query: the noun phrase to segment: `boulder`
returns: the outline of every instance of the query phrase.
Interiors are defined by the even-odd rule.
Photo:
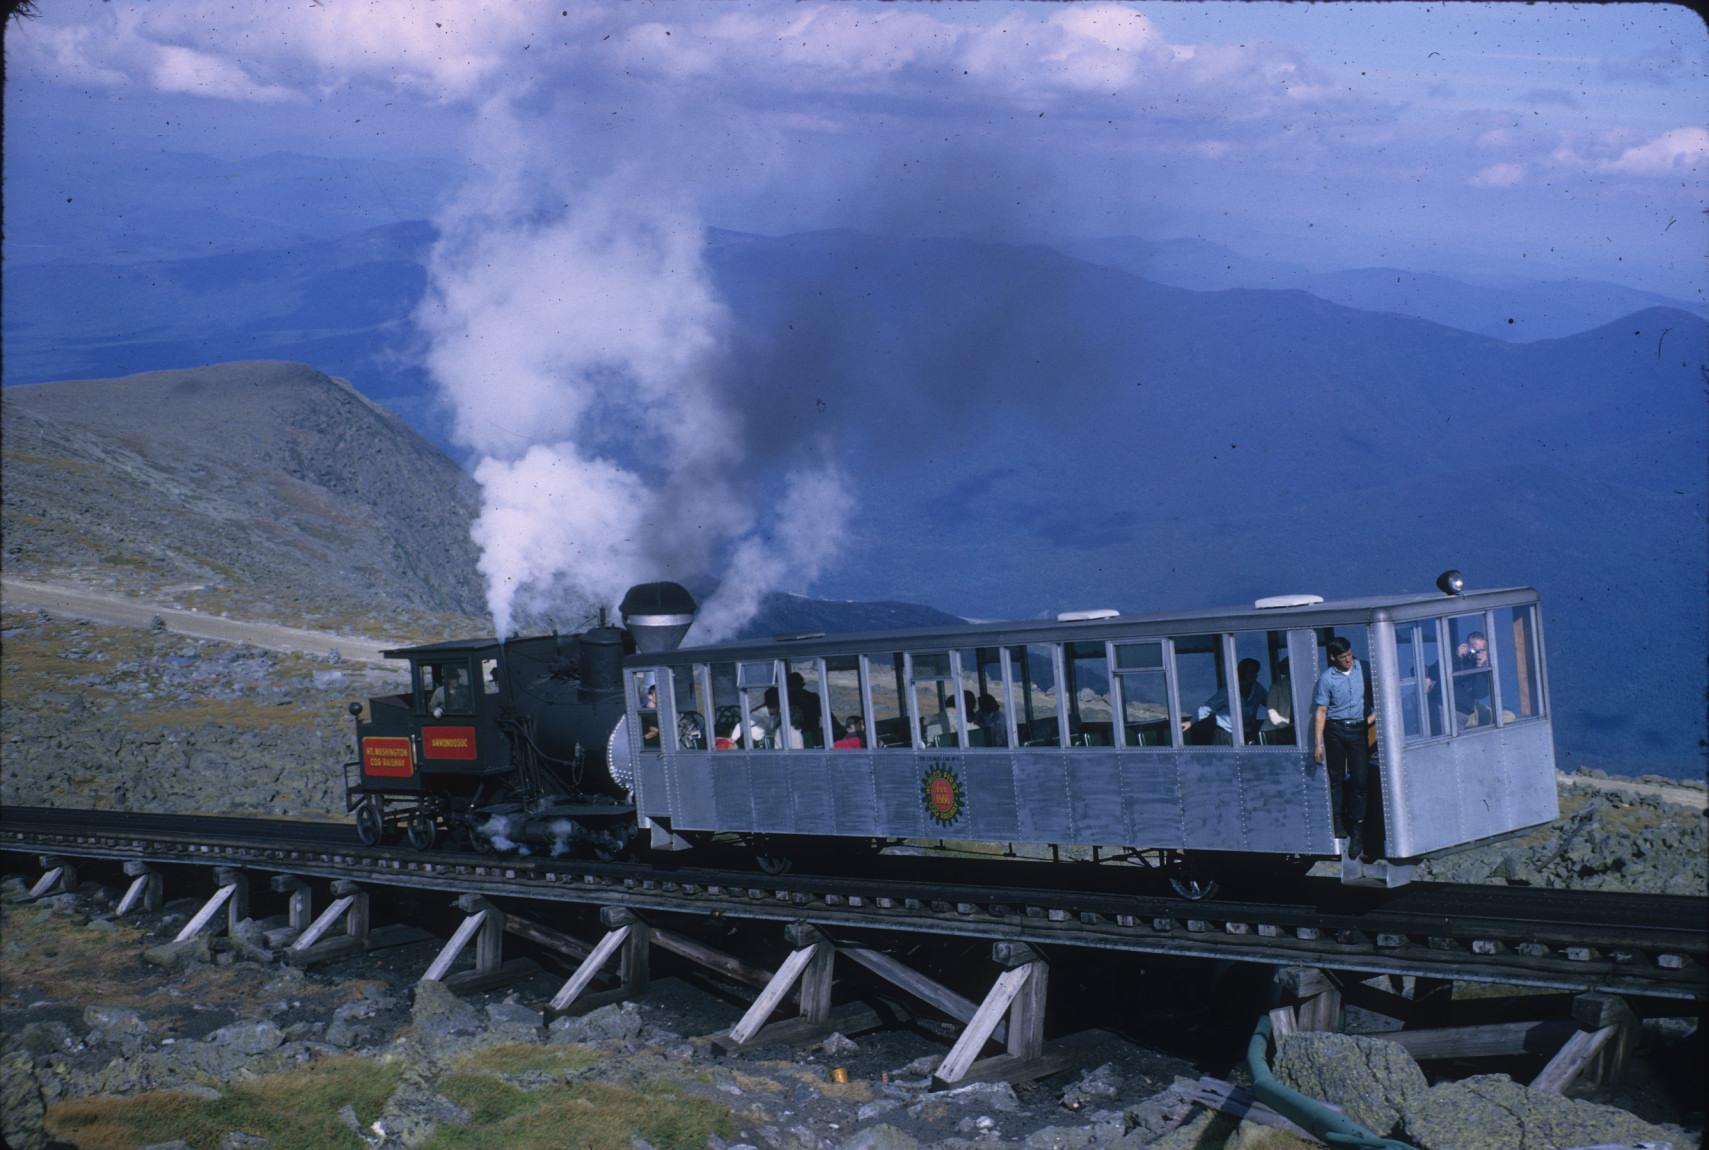
[[[920,1144],[915,1137],[891,1125],[882,1123],[856,1132],[842,1143],[843,1150],[917,1150]]]
[[[1120,1092],[1122,1084],[1120,1076],[1113,1064],[1106,1063],[1083,1074],[1080,1080],[1070,1085],[1062,1094],[1060,1104],[1063,1108],[1073,1111],[1079,1111],[1093,1104],[1115,1099]]]
[[[858,1051],[859,1047],[856,1042],[839,1032],[832,1032],[820,1045],[820,1050],[827,1055],[834,1056]]]
[[[43,1150],[48,1144],[43,1126],[46,1104],[30,1055],[20,1050],[6,1054],[0,1061],[0,1143],[15,1150]]]
[[[272,1142],[269,1138],[240,1131],[228,1131],[222,1135],[217,1145],[219,1150],[270,1150]]]
[[[471,1119],[469,1112],[454,1102],[434,1092],[420,1074],[411,1072],[405,1076],[388,1100],[372,1130],[382,1138],[381,1146],[412,1150],[426,1142],[440,1125],[467,1125]]]
[[[15,1036],[10,1034],[5,1036],[8,1046],[14,1045],[34,1058],[41,1058],[56,1054],[74,1053],[83,1044],[65,1023],[57,1021],[39,1021],[27,1023],[17,1031]]]
[[[540,1042],[544,1023],[542,1012],[517,1001],[506,1001],[487,1005],[487,1011],[492,1040],[500,1042]]]
[[[1273,1069],[1279,1082],[1310,1097],[1340,1106],[1349,1118],[1381,1136],[1395,1129],[1410,1106],[1429,1089],[1425,1076],[1411,1056],[1398,1044],[1368,1037],[1321,1032],[1299,1032],[1281,1040]]]
[[[412,1022],[418,1033],[424,1037],[466,1036],[477,1033],[482,1026],[481,1012],[436,980],[416,983],[412,1008]]]
[[[225,1047],[244,1055],[257,1055],[267,1053],[284,1043],[284,1033],[278,1025],[270,1020],[263,1019],[235,1023],[219,1029],[208,1035],[203,1041],[208,1045]]]
[[[127,1008],[99,1005],[85,1007],[83,1018],[89,1029],[86,1040],[90,1046],[111,1046],[126,1054],[132,1054],[141,1049],[149,1034],[149,1029],[139,1012]]]
[[[1669,1132],[1618,1109],[1524,1087],[1505,1075],[1482,1075],[1455,1082],[1438,1084],[1416,1098],[1404,1117],[1407,1136],[1423,1150],[1549,1150],[1556,1147],[1614,1144],[1628,1145],[1669,1141]]]
[[[625,1001],[601,1007],[581,1016],[566,1016],[555,1019],[548,1028],[548,1040],[553,1043],[591,1043],[610,1040],[630,1041],[639,1034],[643,1021],[640,1010],[634,1003]]]
[[[210,963],[212,959],[211,943],[206,935],[198,935],[189,939],[165,943],[145,950],[143,956],[145,962],[171,970],[198,964]]]
[[[1118,1123],[1100,1123],[1083,1126],[1048,1126],[1034,1131],[1028,1135],[1022,1144],[1028,1150],[1092,1150],[1096,1148],[1113,1146],[1120,1141],[1124,1133],[1123,1126]]]

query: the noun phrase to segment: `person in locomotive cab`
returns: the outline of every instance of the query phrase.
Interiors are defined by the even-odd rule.
[[[657,694],[656,684],[649,684],[646,689],[644,706],[641,715],[643,731],[643,747],[656,748],[660,746],[660,739]]]
[[[470,691],[467,668],[452,666],[441,670],[437,685],[430,695],[429,711],[436,718],[443,717],[448,708],[452,713],[468,713],[470,709]]]
[[[1314,695],[1314,760],[1327,767],[1336,837],[1346,837],[1348,858],[1365,856],[1363,825],[1366,813],[1368,770],[1368,728],[1374,724],[1374,714],[1366,703],[1365,670],[1352,653],[1350,641],[1338,635],[1327,642],[1325,649],[1329,664],[1318,678]]]
[[[1237,669],[1239,695],[1245,729],[1248,733],[1257,731],[1267,696],[1265,689],[1258,679],[1262,665],[1255,659],[1240,659]],[[1181,727],[1184,733],[1214,717],[1216,729],[1213,741],[1219,745],[1229,745],[1233,742],[1229,694],[1225,685],[1218,690],[1197,709],[1193,718],[1182,718]]]

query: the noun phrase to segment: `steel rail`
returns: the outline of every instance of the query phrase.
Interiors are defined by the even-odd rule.
[[[752,872],[361,847],[346,824],[203,816],[162,816],[12,807],[0,811],[0,852],[242,868],[387,886],[533,900],[624,906],[638,910],[1092,947],[1169,955],[1228,959],[1709,1001],[1709,933],[1705,899],[1483,886],[1419,884],[1377,896],[1326,880],[1302,882],[1288,901],[1190,901],[1130,891],[1007,885],[1011,873],[1031,880],[1072,867],[1075,880],[1097,869],[1079,864],[994,864],[986,870],[1005,885],[934,882],[869,874],[768,876]]]

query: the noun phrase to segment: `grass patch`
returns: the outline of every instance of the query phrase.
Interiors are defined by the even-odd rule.
[[[461,1056],[453,1061],[452,1070],[465,1074],[514,1074],[534,1072],[559,1073],[582,1069],[599,1061],[601,1054],[579,1045],[543,1046],[529,1043],[511,1043],[485,1047]]]
[[[288,727],[316,729],[329,725],[328,713],[301,705],[262,704],[246,698],[224,699],[210,698],[179,706],[127,713],[119,718],[121,725],[132,730],[149,731],[167,728],[190,728],[204,726],[215,726],[227,729],[265,731]]]
[[[336,1116],[341,1107],[351,1104],[364,1127],[374,1121],[402,1075],[402,1065],[385,1065],[353,1056],[326,1058],[303,1069],[265,1077],[234,1087],[217,1099],[204,1100],[173,1092],[155,1092],[128,1098],[99,1097],[58,1102],[48,1107],[45,1128],[51,1135],[74,1143],[81,1150],[130,1150],[138,1146],[180,1137],[197,1150],[214,1150],[225,1132],[239,1131],[269,1138],[275,1150],[362,1150],[366,1143]]]
[[[38,908],[7,907],[0,921],[4,942],[0,950],[0,969],[8,986],[31,985],[48,997],[83,1001],[91,988],[113,986],[135,967],[141,933],[135,927],[121,926],[111,929],[76,924]]]
[[[438,1083],[440,1092],[471,1110],[476,1122],[468,1127],[440,1127],[422,1150],[479,1150],[496,1145],[511,1150],[628,1150],[637,1135],[661,1150],[700,1150],[713,1135],[728,1136],[734,1128],[728,1109],[716,1102],[688,1095],[670,1084],[658,1083],[643,1091],[596,1083],[582,1083],[529,1093],[480,1075],[452,1075]]]

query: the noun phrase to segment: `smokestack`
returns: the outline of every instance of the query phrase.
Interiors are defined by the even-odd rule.
[[[697,605],[689,592],[677,583],[665,581],[636,585],[627,592],[620,606],[626,627],[634,638],[637,651],[643,653],[671,650],[677,647],[695,620]]]

